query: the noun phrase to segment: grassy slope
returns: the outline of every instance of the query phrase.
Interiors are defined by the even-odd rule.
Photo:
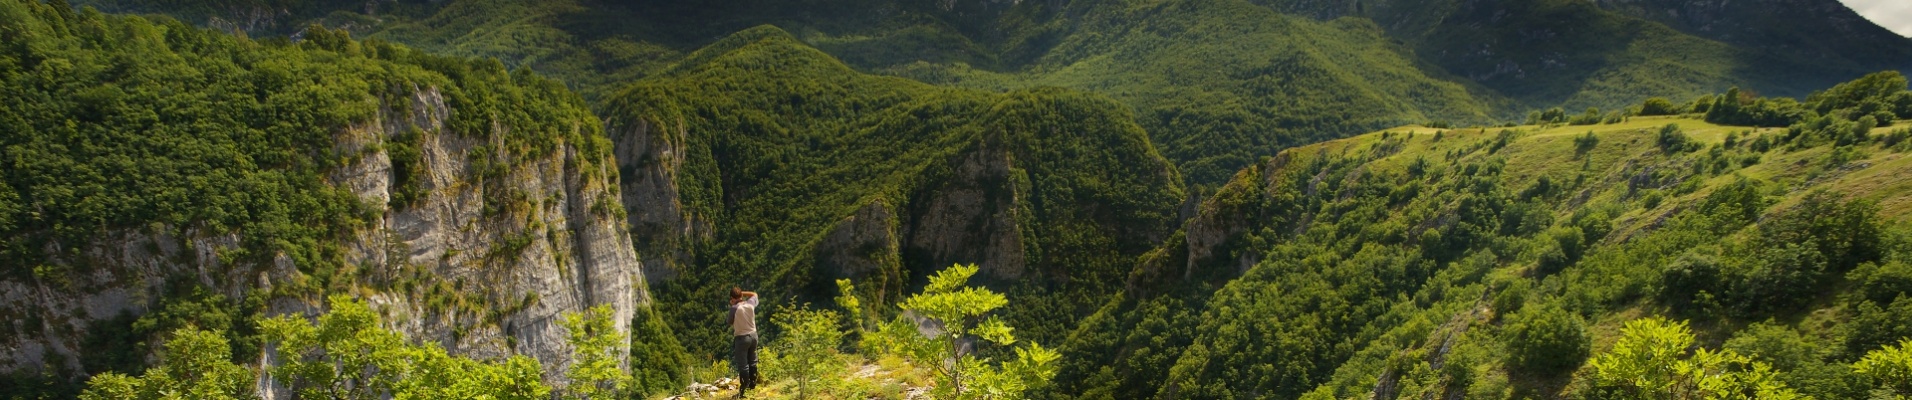
[[[1905,154],[1870,146],[1865,157],[1836,168],[1825,164],[1829,148],[1724,152],[1734,165],[1719,172],[1693,173],[1693,164],[1708,164],[1708,150],[1669,156],[1655,144],[1659,127],[1678,123],[1693,139],[1710,146],[1722,143],[1729,133],[1752,130],[1675,117],[1650,117],[1613,125],[1514,128],[1513,139],[1494,151],[1501,130],[1443,130],[1409,126],[1292,149],[1239,173],[1177,237],[1143,258],[1125,293],[1085,320],[1065,345],[1065,369],[1053,394],[1086,398],[1204,398],[1237,395],[1295,397],[1314,389],[1324,395],[1364,397],[1384,378],[1407,394],[1419,389],[1487,397],[1552,394],[1564,389],[1565,380],[1533,378],[1500,369],[1499,313],[1488,300],[1511,285],[1536,288],[1524,303],[1561,303],[1590,317],[1596,352],[1611,344],[1622,322],[1643,316],[1674,313],[1642,292],[1656,284],[1659,268],[1692,246],[1722,244],[1722,236],[1663,226],[1717,189],[1749,177],[1773,197],[1767,213],[1785,209],[1813,189],[1826,188],[1880,204],[1880,218],[1897,224],[1912,218],[1912,190],[1894,177],[1912,167]],[[1606,236],[1590,237],[1583,260],[1556,273],[1540,268],[1536,256],[1548,248],[1545,230],[1581,225],[1575,214],[1588,212],[1612,216]],[[1780,323],[1825,346],[1839,341],[1848,308],[1826,296],[1804,311],[1782,313]],[[1489,224],[1504,223],[1523,209],[1542,210],[1553,228],[1489,228],[1459,253],[1434,254],[1423,233],[1438,231],[1451,249],[1457,228],[1483,215]],[[1448,388],[1423,362],[1440,348],[1477,370],[1477,387]],[[1752,320],[1701,318],[1698,326],[1704,343],[1716,346]],[[1218,226],[1227,234],[1210,255],[1185,265],[1192,244],[1178,240]],[[1591,131],[1600,141],[1593,151],[1577,156],[1573,139]],[[1563,191],[1522,200],[1543,176]],[[1759,163],[1741,168],[1736,160],[1756,154]],[[1647,197],[1663,197],[1658,206],[1645,207]]]
[[[712,355],[723,342],[715,336],[721,311],[707,302],[735,283],[758,288],[778,306],[822,301],[836,293],[814,255],[829,230],[867,205],[878,205],[897,215],[888,233],[905,245],[909,239],[899,226],[929,210],[939,189],[954,182],[966,157],[979,152],[1006,151],[1007,176],[985,177],[984,194],[1009,191],[1016,200],[1004,205],[993,197],[974,199],[986,207],[1010,208],[1031,279],[994,282],[1022,306],[1009,317],[1031,339],[1054,344],[1072,320],[1106,299],[1137,250],[1151,247],[1182,198],[1179,179],[1123,108],[1108,100],[1066,90],[1044,89],[999,94],[936,87],[898,78],[861,74],[776,28],[763,27],[741,32],[690,55],[686,61],[617,95],[608,115],[614,121],[644,120],[688,132],[689,163],[678,184],[690,213],[713,224],[715,236],[694,249],[695,266],[683,278],[654,284],[662,309],[681,332],[692,332]],[[875,254],[885,270],[857,276],[862,287],[879,288],[875,300],[904,292],[905,274],[947,267],[896,254]]]

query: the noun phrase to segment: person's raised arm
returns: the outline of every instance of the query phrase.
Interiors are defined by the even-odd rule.
[[[744,301],[753,307],[757,305],[759,297],[757,293],[749,291],[742,292],[745,297]]]

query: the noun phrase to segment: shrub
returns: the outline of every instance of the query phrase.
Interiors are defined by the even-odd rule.
[[[1690,139],[1677,124],[1667,124],[1658,131],[1656,142],[1659,148],[1665,153],[1669,154],[1687,152],[1696,150],[1700,147],[1698,143],[1691,141]]]
[[[173,331],[171,340],[167,344],[161,364],[137,378],[111,372],[94,376],[88,382],[88,389],[79,397],[84,400],[157,399],[188,398],[209,399],[241,399],[253,397],[254,374],[249,370],[230,361],[230,347],[223,333],[203,330],[189,326]]]
[[[785,309],[776,313],[771,320],[782,332],[777,341],[770,344],[764,367],[771,375],[787,377],[796,380],[799,398],[808,398],[818,386],[832,387],[841,381],[844,367],[838,348],[844,338],[844,332],[839,329],[840,317],[836,312],[827,310],[797,309]]]
[[[1901,340],[1896,346],[1887,346],[1869,353],[1862,359],[1853,365],[1853,370],[1858,374],[1871,380],[1875,386],[1874,398],[1891,398],[1904,399],[1912,396],[1912,339]]]
[[[1034,343],[1014,349],[1017,357],[996,366],[990,365],[961,343],[972,340],[977,344],[990,343],[1008,347],[1016,342],[1010,327],[997,317],[987,315],[1008,304],[1002,295],[983,288],[966,287],[964,283],[980,269],[974,265],[956,265],[935,274],[923,292],[905,299],[899,306],[903,309],[941,323],[941,335],[927,337],[918,332],[914,323],[906,316],[900,316],[866,340],[875,340],[871,347],[909,358],[916,365],[932,367],[937,376],[936,397],[954,399],[1002,397],[1019,397],[1025,391],[1039,388],[1054,377],[1059,354]]]
[[[566,374],[569,384],[565,391],[566,398],[589,399],[621,397],[629,391],[632,378],[619,369],[616,353],[627,340],[626,335],[616,330],[611,315],[611,310],[608,305],[601,305],[582,312],[566,312],[560,322],[567,332],[566,340],[572,349],[572,362]]]
[[[1579,316],[1551,304],[1547,306],[1529,308],[1510,317],[1506,329],[1506,342],[1508,347],[1510,365],[1514,370],[1535,373],[1541,376],[1559,376],[1578,367],[1589,355],[1591,343],[1584,325]]]
[[[1777,380],[1772,367],[1729,350],[1715,351],[1701,348],[1688,356],[1688,349],[1693,347],[1694,338],[1684,322],[1670,322],[1656,317],[1629,321],[1622,329],[1622,336],[1608,352],[1599,355],[1588,362],[1590,370],[1580,389],[1574,391],[1575,398],[1624,400],[1637,399],[1706,399],[1729,398],[1798,399],[1800,395]]]
[[[1684,111],[1681,106],[1675,104],[1666,98],[1658,97],[1654,97],[1646,100],[1642,105],[1638,115],[1647,116],[1677,115]]]
[[[1583,135],[1579,136],[1574,139],[1574,146],[1576,158],[1583,157],[1597,146],[1599,142],[1598,138],[1591,130]]]

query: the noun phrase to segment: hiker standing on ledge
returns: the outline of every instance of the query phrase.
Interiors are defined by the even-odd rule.
[[[733,287],[730,296],[730,322],[733,333],[732,365],[738,374],[740,383],[738,397],[742,398],[747,391],[755,387],[759,378],[757,371],[757,350],[759,342],[754,318],[759,299],[756,293]]]

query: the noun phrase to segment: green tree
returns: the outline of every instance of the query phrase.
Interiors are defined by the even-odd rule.
[[[937,397],[948,399],[1022,399],[1025,392],[1047,383],[1055,374],[1059,354],[1034,343],[1015,349],[1016,359],[993,366],[970,347],[987,342],[1002,346],[1015,345],[1014,329],[990,313],[1008,304],[1002,295],[986,289],[966,286],[967,280],[980,269],[974,265],[955,265],[930,277],[930,282],[923,292],[905,299],[899,307],[941,324],[941,333],[930,336],[921,335],[910,318],[902,316],[885,325],[871,339],[878,350],[902,355],[917,364],[931,367],[937,375]]]
[[[1691,141],[1691,139],[1685,134],[1680,126],[1676,124],[1667,124],[1659,130],[1656,142],[1661,150],[1665,153],[1669,154],[1680,153],[1698,149],[1698,144]]]
[[[330,399],[411,399],[478,398],[525,400],[550,398],[551,389],[541,382],[541,367],[537,361],[523,356],[513,356],[497,363],[450,355],[436,344],[410,345],[399,333],[381,328],[380,319],[365,303],[342,295],[330,297],[331,310],[311,322],[298,315],[285,315],[260,321],[260,330],[268,345],[276,345],[282,365],[269,369],[271,376],[295,390],[301,398]]]
[[[1577,137],[1573,140],[1576,157],[1583,157],[1596,147],[1599,143],[1599,139],[1591,130],[1583,135]]]
[[[764,360],[765,367],[772,375],[792,378],[797,382],[798,398],[808,398],[818,386],[830,387],[840,380],[845,365],[838,350],[845,333],[839,328],[840,318],[837,313],[829,310],[791,309],[778,312],[771,319],[781,332],[777,340],[769,346],[770,354]]]
[[[1591,399],[1718,399],[1726,398],[1797,399],[1802,397],[1775,378],[1777,374],[1769,364],[1756,361],[1729,350],[1717,351],[1702,348],[1688,355],[1688,350],[1694,346],[1694,338],[1684,322],[1671,322],[1656,317],[1630,321],[1622,328],[1622,336],[1610,350],[1589,361],[1590,372],[1583,383],[1587,385],[1574,393],[1576,397]]]
[[[1912,339],[1904,339],[1896,346],[1889,346],[1870,352],[1852,366],[1855,372],[1872,380],[1875,385],[1873,398],[1905,399],[1912,398]]]
[[[617,356],[627,342],[626,335],[616,330],[609,305],[600,305],[582,312],[565,312],[561,324],[567,331],[567,344],[573,347],[571,365],[565,376],[571,381],[565,392],[566,398],[585,399],[602,399],[623,396],[631,387],[631,377],[619,368]]]
[[[253,394],[254,374],[249,370],[230,361],[230,347],[223,334],[188,326],[173,331],[160,364],[137,378],[113,372],[109,372],[94,376],[88,382],[88,389],[79,397],[84,400],[157,399],[189,398],[194,399],[248,399],[257,397]]]
[[[288,384],[303,398],[344,399],[367,399],[376,398],[391,390],[403,370],[399,366],[406,362],[405,342],[399,334],[379,327],[379,317],[364,303],[343,295],[330,297],[331,310],[317,318],[316,324],[296,315],[286,315],[260,321],[260,328],[268,344],[277,344],[282,364],[270,369],[272,376]]]
[[[1676,105],[1666,98],[1660,97],[1654,97],[1646,100],[1642,105],[1638,115],[1647,116],[1676,115],[1682,112],[1680,106]]]
[[[1542,376],[1557,376],[1574,370],[1589,356],[1591,343],[1583,322],[1578,315],[1550,304],[1544,307],[1530,307],[1510,317],[1506,329],[1506,338],[1511,366],[1516,370],[1536,373]]]

